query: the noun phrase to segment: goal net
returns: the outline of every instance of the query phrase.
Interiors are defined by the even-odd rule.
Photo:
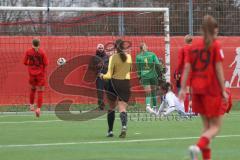
[[[145,42],[148,46],[149,50],[157,54],[158,57],[162,59],[167,69],[166,78],[170,82],[170,47],[169,24],[169,12],[168,8],[109,8],[83,7],[85,8],[77,7],[0,7],[0,50],[1,54],[0,65],[0,106],[18,104],[28,104],[29,90],[27,68],[23,64],[23,54],[25,50],[31,47],[31,41],[35,36],[41,40],[41,46],[47,54],[50,63],[47,70],[48,78],[48,82],[44,96],[44,104],[55,104],[64,99],[69,98],[73,99],[75,103],[92,104],[96,103],[96,96],[95,79],[93,79],[87,73],[89,61],[89,57],[94,56],[96,52],[96,48],[99,43],[106,45],[113,42],[119,38],[131,43],[128,49],[132,56],[134,63],[136,55],[139,51],[139,46],[141,42]],[[61,56],[67,60],[67,65],[59,67],[56,62]],[[132,86],[133,93],[137,92],[139,86]],[[133,80],[136,77],[136,73],[132,73]]]

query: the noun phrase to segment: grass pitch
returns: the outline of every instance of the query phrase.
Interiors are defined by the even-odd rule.
[[[201,130],[201,121],[199,117],[188,120],[184,119],[159,119],[151,118],[144,113],[137,115],[134,113],[129,114],[127,138],[123,139],[118,138],[120,130],[120,120],[117,112],[114,130],[115,137],[111,138],[106,137],[107,126],[106,115],[95,119],[83,122],[78,121],[74,122],[61,121],[53,114],[43,114],[39,119],[34,117],[34,114],[26,114],[20,115],[0,115],[0,156],[2,160],[124,160],[189,160],[187,150],[188,146],[196,142]],[[234,111],[226,115],[221,133],[211,144],[212,148],[213,159],[222,160],[232,160],[240,158],[239,145],[240,147],[240,111]]]

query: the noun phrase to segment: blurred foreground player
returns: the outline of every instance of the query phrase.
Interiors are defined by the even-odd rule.
[[[43,94],[44,88],[46,81],[46,68],[48,64],[48,60],[45,53],[41,48],[40,50],[40,40],[38,39],[33,39],[32,42],[32,47],[25,52],[24,63],[28,67],[29,79],[29,83],[31,87],[30,96],[30,110],[35,112],[36,116],[39,117],[40,115],[40,110],[42,106],[43,98]],[[37,91],[38,97],[37,104],[37,108],[35,111],[34,103],[35,98],[35,94]]]
[[[200,138],[196,144],[189,147],[190,154],[191,160],[198,160],[198,153],[202,153],[203,160],[210,160],[211,156],[210,141],[219,133],[222,123],[222,118],[228,107],[226,106],[229,97],[226,91],[224,84],[224,78],[222,62],[224,58],[223,50],[222,52],[219,42],[217,41],[218,27],[216,20],[212,16],[206,15],[204,17],[201,29],[202,29],[203,37],[193,42],[193,43],[189,51],[184,69],[184,73],[182,78],[182,82],[181,89],[179,95],[183,100],[186,93],[187,88],[186,86],[189,73],[191,70],[191,75],[190,82],[192,90],[192,106],[193,112],[200,114],[202,119],[203,125],[203,131]]]

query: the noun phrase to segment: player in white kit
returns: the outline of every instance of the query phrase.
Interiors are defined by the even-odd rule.
[[[230,88],[231,87],[234,80],[236,76],[238,76],[237,87],[240,87],[240,47],[239,47],[237,48],[236,49],[236,54],[237,54],[233,62],[231,62],[233,63],[229,65],[230,69],[236,62],[236,66],[233,72],[233,74],[231,78],[230,84]]]
[[[181,102],[177,96],[171,91],[171,85],[170,83],[166,83],[161,85],[161,90],[164,95],[163,96],[162,102],[157,113],[155,113],[159,116],[162,115],[166,116],[173,112],[173,111],[177,111],[179,115],[183,117],[187,117],[188,115],[188,113],[185,113],[184,108],[184,102]],[[165,112],[163,111],[166,110]]]

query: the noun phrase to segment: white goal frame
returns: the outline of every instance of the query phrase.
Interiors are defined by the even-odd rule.
[[[5,6],[0,6],[0,11],[45,11],[49,12],[52,11],[58,11],[71,12],[73,11],[78,12],[82,11],[97,12],[95,11],[104,12],[163,12],[164,14],[164,33],[165,53],[165,63],[167,71],[165,75],[168,82],[170,82],[170,36],[170,29],[169,12],[169,8],[142,8],[122,7],[124,8],[116,7],[29,7],[31,6],[25,7]]]

